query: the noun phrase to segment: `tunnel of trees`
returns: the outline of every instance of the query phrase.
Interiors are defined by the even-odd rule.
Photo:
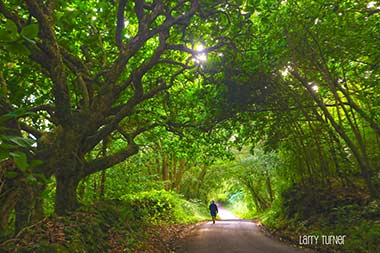
[[[260,217],[272,231],[281,231],[293,241],[300,234],[314,233],[345,234],[350,238],[345,245],[336,248],[343,252],[380,252],[380,3],[376,1],[342,0],[235,0],[231,1],[197,0],[89,0],[0,0],[0,249],[31,247],[22,245],[26,234],[43,223],[56,225],[58,217],[70,217],[79,210],[90,212],[92,207],[112,201],[127,202],[124,217],[143,211],[147,202],[157,201],[157,213],[142,213],[157,222],[174,210],[174,204],[201,206],[213,197],[252,218]],[[54,243],[64,245],[64,239],[58,240]]]

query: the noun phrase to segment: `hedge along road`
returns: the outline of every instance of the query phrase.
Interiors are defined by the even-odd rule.
[[[176,252],[183,253],[246,253],[299,253],[304,252],[310,253],[314,251],[304,249],[301,250],[270,238],[264,235],[257,226],[257,225],[250,220],[244,220],[240,219],[227,210],[222,207],[219,207],[219,216],[221,220],[216,222],[216,224],[212,224],[212,222],[208,222],[201,225],[196,228],[186,237],[183,240]]]

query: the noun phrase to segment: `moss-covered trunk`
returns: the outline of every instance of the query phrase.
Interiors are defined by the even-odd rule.
[[[45,184],[43,182],[39,182],[36,184],[31,184],[27,182],[23,182],[18,188],[18,197],[15,201],[15,213],[16,217],[15,224],[15,233],[18,233],[20,230],[29,225],[37,222],[44,218],[43,208],[42,193],[45,188]]]
[[[58,215],[62,215],[66,214],[71,211],[75,210],[78,206],[78,202],[76,192],[78,185],[80,180],[78,171],[75,167],[75,164],[72,163],[73,167],[63,169],[56,174],[56,179],[57,185],[56,185],[55,208],[55,213]]]
[[[55,167],[54,174],[56,181],[55,210],[55,214],[60,215],[64,215],[75,210],[78,206],[78,201],[76,192],[83,171],[84,155],[80,150],[82,150],[84,144],[82,140],[85,138],[88,124],[87,116],[84,114],[79,114],[71,119],[70,127],[66,126],[56,130],[56,145],[54,145],[54,151],[51,158],[51,166]]]

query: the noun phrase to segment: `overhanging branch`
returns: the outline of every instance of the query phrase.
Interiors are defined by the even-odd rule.
[[[20,128],[26,132],[33,135],[36,139],[39,139],[43,134],[44,133],[40,131],[22,122],[20,124]]]
[[[49,61],[48,68],[52,80],[54,84],[53,91],[55,99],[56,111],[57,117],[62,125],[68,126],[69,124],[71,113],[69,92],[68,90],[67,79],[59,46],[56,40],[55,36],[53,19],[50,14],[45,12],[49,12],[48,8],[40,1],[32,0],[25,0],[28,6],[30,13],[38,20],[40,31],[39,36],[42,41],[41,47],[48,56]]]
[[[82,178],[99,171],[101,171],[120,163],[124,161],[129,157],[137,153],[138,151],[138,146],[133,142],[132,142],[128,144],[126,148],[115,153],[111,155],[85,162],[84,167],[84,173],[82,176]]]

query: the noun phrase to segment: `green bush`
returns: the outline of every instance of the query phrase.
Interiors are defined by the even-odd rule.
[[[380,200],[373,200],[364,208],[362,214],[365,218],[374,219],[380,219]]]
[[[163,222],[170,222],[174,217],[174,209],[176,205],[176,200],[173,194],[163,190],[160,191],[154,190],[151,191],[125,195],[121,197],[131,209],[135,219],[138,221],[143,221],[156,224]]]
[[[366,235],[368,243],[368,247],[369,253],[376,253],[380,252],[380,224],[376,224],[376,225],[371,226]]]
[[[153,191],[142,192],[135,194],[128,194],[121,197],[122,200],[129,206],[134,218],[138,221],[156,224],[163,223],[185,223],[192,222],[204,219],[204,214],[201,210],[202,208],[199,202],[191,202],[185,200],[175,193],[162,190],[151,190]]]

